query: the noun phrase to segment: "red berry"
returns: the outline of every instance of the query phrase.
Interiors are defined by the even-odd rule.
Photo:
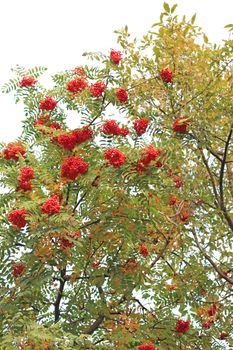
[[[139,247],[139,253],[145,257],[149,254],[149,251],[146,245],[146,243],[142,243]]]
[[[124,137],[128,135],[129,134],[129,130],[126,128],[120,128],[120,135]]]
[[[74,232],[76,233],[68,233],[67,232],[66,237],[62,238],[60,242],[61,244],[61,246],[69,248],[73,246],[74,244],[75,243],[68,239],[70,238],[76,240],[79,236],[80,238],[80,233],[78,232]]]
[[[28,166],[23,166],[20,170],[20,180],[24,181],[28,181],[34,178],[34,171],[32,167]]]
[[[72,156],[70,157],[65,159],[61,167],[61,176],[67,179],[71,180],[75,180],[78,176],[83,174],[87,172],[89,167],[89,164],[82,159],[81,157],[77,156]]]
[[[18,183],[19,187],[18,186],[17,190],[21,189],[25,191],[26,193],[26,191],[30,191],[32,190],[32,186],[30,182],[28,181],[24,181],[20,179],[19,179]]]
[[[19,277],[25,272],[26,268],[24,264],[20,263],[13,263],[12,266],[12,273],[15,278]]]
[[[114,168],[119,167],[123,165],[125,161],[126,157],[124,153],[119,150],[115,148],[109,148],[104,154],[105,159],[107,159],[111,165],[113,165]]]
[[[180,219],[183,223],[184,222],[188,220],[190,215],[188,211],[184,211],[184,212],[180,214]]]
[[[18,226],[16,227],[20,229],[22,228],[27,224],[26,217],[27,212],[26,211],[25,209],[16,209],[18,210],[14,210],[8,215],[8,219],[13,225]]]
[[[173,123],[172,126],[173,131],[180,133],[186,133],[187,129],[188,129],[188,125],[191,121],[192,120],[185,118],[187,117],[179,117],[181,118],[176,118]]]
[[[213,304],[207,311],[208,315],[210,316],[214,316],[215,315],[217,311],[217,307],[216,304]]]
[[[76,142],[76,144],[80,144],[93,137],[93,132],[88,126],[84,126],[82,129],[78,130],[75,130],[71,133],[75,136]]]
[[[172,83],[173,72],[167,67],[168,68],[162,69],[162,70],[160,74],[160,75],[162,79],[165,83]]]
[[[67,83],[67,89],[69,92],[76,93],[80,93],[85,90],[85,89],[88,85],[87,81],[82,78],[77,78],[73,80],[72,80]]]
[[[209,321],[202,323],[202,328],[204,329],[208,329],[212,326],[213,322],[214,321]]]
[[[172,194],[171,193],[169,205],[172,206],[176,203],[177,200],[176,197]]]
[[[119,88],[116,92],[116,97],[119,102],[123,103],[127,101],[128,99],[128,94],[126,89],[124,88]]]
[[[219,337],[220,340],[225,340],[225,338],[226,338],[230,335],[228,334],[230,333],[222,332]]]
[[[42,125],[46,125],[46,124],[49,120],[49,116],[47,115],[42,114],[38,117],[37,122],[36,120],[33,124],[33,126]]]
[[[76,67],[73,71],[74,73],[80,76],[85,76],[85,72],[83,68],[81,67]]]
[[[20,87],[31,87],[35,85],[37,81],[34,77],[28,76],[24,76],[19,83]]]
[[[138,348],[138,350],[155,350],[155,346],[151,343],[150,343],[143,345],[139,345]]]
[[[57,142],[60,145],[66,150],[71,150],[75,147],[76,143],[76,138],[75,134],[71,133],[67,133],[54,137],[53,136],[53,140]]]
[[[91,95],[95,97],[100,97],[104,94],[102,93],[106,90],[106,86],[103,82],[99,81],[101,82],[97,82],[93,84],[91,84],[90,91]]]
[[[183,183],[180,177],[178,176],[174,176],[173,180],[175,183],[175,187],[178,188],[182,187],[183,185]]]
[[[116,51],[112,49],[111,48],[110,54],[110,58],[111,62],[117,65],[119,64],[122,59],[122,55],[120,51]]]
[[[57,129],[57,130],[62,128],[62,126],[58,123],[51,123],[49,126],[49,128],[53,129]]]
[[[104,122],[102,126],[102,131],[104,134],[111,135],[120,135],[121,131],[121,130],[118,124],[115,120],[108,120]]]
[[[145,133],[148,126],[149,122],[148,120],[144,118],[140,118],[140,119],[135,120],[133,123],[134,128],[136,132],[139,136]]]
[[[43,205],[40,206],[41,211],[45,213],[50,215],[55,214],[60,212],[60,206],[59,201],[57,197],[57,195],[53,195],[45,201]]]
[[[39,104],[39,109],[44,110],[52,110],[56,107],[57,103],[57,102],[54,98],[50,96],[46,96],[45,99],[41,100]]]
[[[177,320],[176,329],[177,332],[180,333],[187,333],[190,328],[190,322],[191,322],[190,320],[186,321],[182,320]]]
[[[7,160],[13,159],[17,162],[20,156],[25,157],[26,153],[26,150],[22,147],[20,143],[18,142],[19,143],[14,143],[8,144],[6,148],[3,151],[3,158]]]

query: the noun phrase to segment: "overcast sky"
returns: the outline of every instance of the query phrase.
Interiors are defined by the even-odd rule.
[[[127,24],[132,35],[137,37],[142,35],[150,28],[151,24],[157,22],[163,7],[164,0],[44,0],[8,0],[0,2],[0,21],[1,43],[0,70],[0,86],[11,77],[10,68],[17,64],[27,67],[40,65],[48,67],[48,72],[46,76],[60,70],[77,66],[83,63],[82,52],[87,51],[101,51],[108,52],[110,48],[117,48],[116,37],[113,31]],[[223,39],[228,38],[228,32],[223,26],[233,22],[233,0],[180,0],[174,1],[166,0],[170,4],[178,3],[177,13],[190,17],[197,12],[197,24],[202,26],[211,41],[218,43]],[[12,95],[0,95],[1,119],[0,140],[8,142],[20,135],[20,122],[24,117],[22,109],[14,104]]]

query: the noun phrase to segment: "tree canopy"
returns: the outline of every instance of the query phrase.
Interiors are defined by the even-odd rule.
[[[180,18],[175,14],[176,7],[165,4],[159,20],[141,40],[131,38],[127,26],[117,32],[119,49],[111,49],[106,53],[84,53],[91,63],[53,75],[54,87],[48,90],[39,82],[45,67],[27,68],[16,66],[13,70],[15,76],[1,88],[6,94],[14,90],[16,102],[24,103],[23,132],[16,141],[1,145],[0,165],[2,194],[0,201],[1,279],[0,297],[0,349],[62,349],[117,349],[160,350],[227,349],[233,345],[232,331],[233,297],[232,237],[233,225],[232,209],[233,183],[232,133],[233,117],[233,39],[226,40],[220,45],[209,43],[207,37],[195,23],[195,15],[190,19]],[[67,123],[67,116],[75,121],[77,127],[70,129]]]

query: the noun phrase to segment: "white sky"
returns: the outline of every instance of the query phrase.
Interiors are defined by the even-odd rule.
[[[113,31],[122,27],[127,24],[133,37],[143,35],[150,27],[152,23],[158,22],[160,14],[163,8],[163,0],[38,0],[1,0],[0,5],[0,22],[1,44],[0,67],[0,87],[11,77],[10,68],[17,64],[28,67],[40,65],[48,67],[47,76],[61,70],[74,67],[83,63],[82,52],[87,51],[103,51],[108,52],[110,48],[117,48],[116,37]],[[185,14],[189,19],[194,13],[198,13],[196,23],[201,26],[212,42],[220,43],[222,39],[228,38],[228,32],[223,26],[233,22],[233,0],[179,0],[175,1],[166,0],[170,4],[178,3],[177,12],[181,15]],[[1,121],[0,140],[8,142],[20,135],[20,122],[24,117],[22,109],[19,105],[14,105],[13,96],[0,94]]]

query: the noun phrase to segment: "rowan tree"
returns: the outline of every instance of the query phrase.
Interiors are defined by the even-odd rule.
[[[53,75],[54,86],[49,91],[40,82],[40,75],[46,70],[41,67],[27,69],[18,66],[12,70],[16,76],[3,86],[3,91],[7,93],[14,90],[16,101],[24,104],[23,134],[15,141],[2,145],[0,164],[2,193],[0,202],[1,210],[1,265],[0,337],[1,349],[136,349],[140,350],[199,349],[226,349],[232,345],[232,298],[233,294],[232,243],[233,220],[232,215],[233,175],[232,162],[233,40],[226,40],[219,46],[208,42],[208,38],[195,23],[195,15],[190,20],[175,14],[176,5],[170,7],[166,2],[159,20],[141,40],[131,38],[127,26],[117,32],[119,49],[111,49],[106,53],[84,53],[91,63]],[[76,121],[76,128],[70,129],[67,124],[68,114]]]

